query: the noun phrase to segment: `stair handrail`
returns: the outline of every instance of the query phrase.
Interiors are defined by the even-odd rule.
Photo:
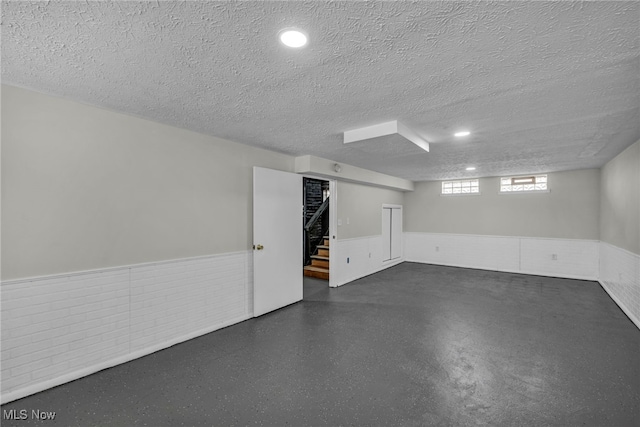
[[[309,220],[304,227],[305,231],[309,231],[318,220],[327,208],[329,205],[329,197],[327,197],[323,202],[316,212],[314,214]]]

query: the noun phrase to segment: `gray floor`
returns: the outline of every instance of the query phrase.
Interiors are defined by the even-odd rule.
[[[1,425],[125,426],[330,425],[372,425],[613,426],[640,426],[640,332],[595,282],[580,281],[406,263],[336,289],[329,289],[323,280],[306,280],[304,301],[256,319],[250,320],[117,367],[3,406],[1,410],[18,409],[56,411],[55,422],[20,421]]]

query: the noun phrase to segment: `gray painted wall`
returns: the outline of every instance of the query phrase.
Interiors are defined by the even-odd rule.
[[[2,85],[2,280],[245,250],[250,249],[252,224],[251,187],[253,165],[293,171],[295,158],[14,87]],[[440,196],[440,182],[416,182],[415,191],[408,193],[348,182],[338,182],[339,239],[381,235],[381,204],[404,204],[404,231],[593,239],[600,239],[636,253],[640,253],[638,208],[640,140],[605,166],[602,171],[592,169],[549,174],[550,193],[499,195],[497,178],[482,178],[480,196]]]
[[[252,165],[294,171],[294,158],[173,127],[9,86],[2,85],[2,276],[3,280],[237,251],[250,249],[252,228]]]
[[[337,181],[338,200],[338,219],[342,220],[342,225],[338,226],[337,239],[343,239],[382,235],[382,204],[393,204],[402,205],[404,193],[400,191],[346,182]]]
[[[601,177],[600,234],[600,240],[634,253],[640,255],[640,141],[638,141],[609,162],[602,168]]]
[[[581,239],[598,239],[599,217],[599,199],[600,173],[598,169],[590,169],[565,172],[548,173],[549,193],[499,194],[499,177],[480,178],[480,195],[458,196],[441,196],[441,182],[424,182],[416,183],[414,192],[405,194],[404,231],[442,233]]]

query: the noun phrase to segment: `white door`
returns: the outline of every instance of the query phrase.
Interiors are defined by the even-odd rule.
[[[302,175],[262,168],[253,167],[253,225],[254,265],[254,318],[261,315],[301,300],[303,296],[302,274],[303,258]]]
[[[391,258],[391,221],[392,209],[390,208],[383,207],[382,212],[382,225],[383,247],[383,261],[390,260]]]
[[[388,205],[382,207],[382,227],[383,249],[383,261],[387,261],[400,258],[402,249],[402,207],[398,205]]]
[[[395,208],[391,210],[391,259],[396,259],[401,257],[402,245],[402,208]]]

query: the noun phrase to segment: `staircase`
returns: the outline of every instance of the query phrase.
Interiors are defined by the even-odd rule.
[[[315,254],[311,256],[311,264],[304,267],[304,276],[317,278],[327,280],[329,280],[329,236],[323,236],[321,244],[316,247]]]

